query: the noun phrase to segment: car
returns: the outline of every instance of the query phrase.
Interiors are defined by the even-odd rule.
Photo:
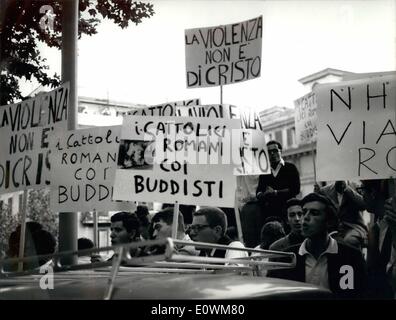
[[[235,250],[245,250],[250,253],[261,254],[253,257],[233,259],[199,257],[179,255],[174,245],[187,245],[192,243],[168,238],[164,240],[155,240],[97,249],[81,250],[79,254],[87,254],[97,251],[115,250],[115,254],[111,260],[90,264],[60,267],[55,264],[53,274],[44,274],[45,266],[35,270],[21,273],[9,272],[2,272],[0,279],[0,300],[38,299],[55,300],[84,299],[134,299],[157,300],[220,299],[224,300],[247,299],[282,300],[287,299],[332,299],[331,291],[310,284],[272,278],[257,276],[257,267],[272,269],[293,267],[295,263],[295,257],[293,253],[278,252],[245,248],[235,248]],[[165,245],[166,249],[164,254],[134,258],[127,255],[128,249],[154,245]],[[222,249],[227,246],[202,243],[193,243],[202,247]],[[287,258],[291,262],[270,262],[262,260],[275,257]],[[50,256],[54,261],[64,254],[59,253]],[[7,260],[2,260],[0,264],[4,265]],[[46,287],[51,286],[50,290]]]

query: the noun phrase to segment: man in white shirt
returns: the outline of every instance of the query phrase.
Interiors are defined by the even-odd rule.
[[[294,246],[287,250],[296,254],[297,262],[295,268],[291,269],[278,270],[269,272],[268,276],[310,283],[329,289],[334,293],[336,298],[361,298],[364,296],[367,284],[367,276],[365,264],[362,254],[358,250],[338,242],[329,236],[329,232],[336,218],[336,209],[330,200],[324,196],[312,192],[302,199],[303,215],[302,233],[306,238],[301,245]]]

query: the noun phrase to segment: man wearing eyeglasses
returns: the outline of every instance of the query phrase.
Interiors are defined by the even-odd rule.
[[[277,216],[282,217],[286,222],[286,202],[297,195],[300,191],[300,180],[299,173],[295,165],[289,162],[284,161],[281,155],[282,151],[282,146],[278,141],[272,140],[267,143],[267,146],[271,168],[271,173],[266,175],[260,175],[256,195],[257,198],[261,204],[261,210],[263,215],[267,216]]]
[[[244,248],[244,245],[239,241],[233,241],[226,235],[227,225],[227,218],[225,214],[221,209],[214,207],[205,207],[193,213],[193,220],[189,230],[190,238],[194,241],[215,244],[225,245],[231,248]],[[248,257],[248,253],[245,251],[225,250],[205,248],[201,248],[199,256],[204,256],[222,258],[243,258]]]

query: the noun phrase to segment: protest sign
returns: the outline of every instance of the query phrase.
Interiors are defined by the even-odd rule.
[[[233,144],[231,140],[232,130],[240,128],[240,120],[209,119],[197,119],[181,117],[163,117],[133,116],[124,118],[121,136],[121,143],[127,143],[134,148],[129,157],[118,159],[119,166],[116,171],[113,200],[155,201],[169,203],[177,202],[181,204],[233,207],[236,184],[236,180],[233,175],[234,161],[239,162],[239,140]],[[153,155],[152,151],[147,152],[147,145],[155,145],[155,152],[154,161],[147,161],[147,154]]]
[[[241,108],[233,105],[225,104],[213,104],[211,105],[205,105],[189,106],[181,108],[182,107],[177,107],[178,111],[178,115],[184,117],[194,117],[213,118],[236,119],[240,119],[241,123],[241,127],[245,129],[249,129],[262,130],[262,126],[258,115],[253,109],[249,108]]]
[[[312,92],[294,101],[295,107],[295,122],[297,145],[303,145],[308,144],[317,141],[317,116],[316,112],[317,108],[316,95]]]
[[[187,88],[217,86],[240,82],[260,77],[261,67],[262,33],[263,25],[262,16],[260,16],[249,20],[232,24],[212,27],[189,29],[185,30],[185,46],[186,74]]]
[[[241,163],[234,171],[234,175],[253,175],[268,174],[271,172],[270,167],[267,147],[264,132],[259,130],[247,129],[241,129],[241,140],[240,151]]]
[[[121,126],[113,126],[109,127],[101,127],[69,131],[57,130],[50,140],[51,146],[51,153],[50,158],[52,167],[57,169],[51,171],[51,183],[50,204],[51,210],[62,212],[69,211],[101,211],[124,210],[132,211],[136,208],[134,203],[129,203],[112,201],[113,184],[116,167],[119,144],[119,138]]]
[[[319,85],[315,89],[318,105],[318,137],[317,156],[318,180],[374,179],[385,179],[396,175],[396,116],[395,112],[396,96],[396,76],[385,76],[376,78],[363,79],[345,82]]]
[[[240,164],[235,168],[234,175],[246,175],[269,174],[270,172],[269,160],[265,137],[258,114],[250,108],[238,108],[237,106],[224,104],[220,105],[214,105],[190,106],[180,110],[181,116],[214,118],[233,119],[240,119],[242,128],[239,132],[235,132],[240,136]]]
[[[10,105],[0,106],[0,194],[22,190],[38,188],[46,186],[50,184],[49,175],[50,166],[49,159],[49,138],[53,129],[58,127],[67,128],[67,118],[69,98],[69,84],[67,83],[50,92],[42,93],[34,98]]]
[[[177,116],[176,110],[176,106],[183,106],[200,105],[200,99],[183,100],[182,101],[170,102],[165,103],[137,109],[122,113],[117,111],[117,116],[133,115],[150,116]]]

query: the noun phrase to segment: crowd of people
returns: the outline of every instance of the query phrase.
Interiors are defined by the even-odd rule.
[[[329,289],[338,298],[394,299],[396,290],[396,196],[391,194],[388,180],[365,180],[359,185],[346,181],[338,181],[325,185],[315,185],[313,192],[301,198],[299,172],[294,164],[284,161],[282,157],[282,145],[276,141],[271,141],[267,144],[272,173],[255,177],[247,177],[244,181],[247,196],[239,207],[243,239],[235,236],[236,225],[229,221],[228,215],[222,208],[181,206],[178,214],[177,239],[185,241],[183,245],[175,245],[178,254],[229,259],[250,257],[247,251],[233,250],[247,247],[266,250],[293,252],[296,256],[296,266],[291,269],[284,269],[259,272],[261,276],[281,278],[314,284]],[[170,205],[164,205],[163,209],[151,216],[146,206],[138,206],[136,212],[119,212],[111,216],[111,244],[116,245],[172,237],[172,228],[174,216],[174,208]],[[31,222],[27,224],[26,255],[53,253],[55,249],[55,240],[39,225]],[[143,246],[129,252],[132,257],[137,257],[164,253],[165,246]],[[8,257],[18,257],[20,227],[10,236]],[[227,250],[207,248],[194,245],[194,241],[227,246]],[[79,249],[93,248],[93,243],[88,239],[79,239]],[[371,221],[364,221],[363,211],[371,213]],[[83,261],[90,262],[100,261],[97,255]],[[36,261],[40,265],[49,261]]]

